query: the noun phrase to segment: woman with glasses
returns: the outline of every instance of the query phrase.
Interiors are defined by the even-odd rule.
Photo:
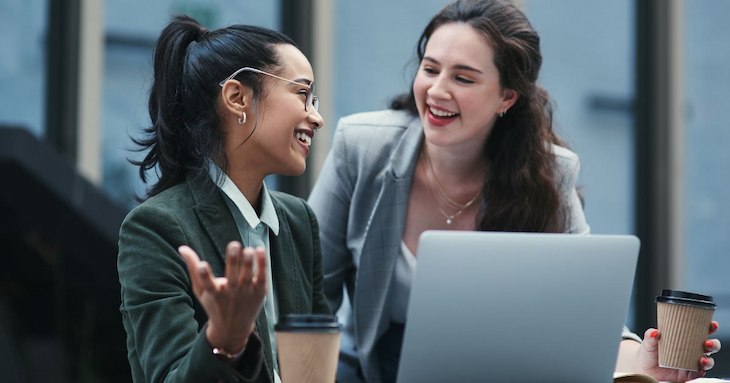
[[[330,313],[323,291],[323,278],[317,223],[312,210],[299,198],[268,190],[263,180],[269,174],[296,175],[303,174],[312,139],[324,123],[318,112],[311,64],[288,37],[269,29],[240,25],[209,31],[190,18],[179,16],[163,29],[156,44],[154,56],[154,76],[149,98],[150,125],[144,138],[136,141],[147,154],[138,164],[141,178],[146,182],[147,171],[154,169],[159,177],[150,187],[146,200],[128,214],[120,230],[118,265],[122,301],[121,309],[133,379],[138,382],[178,381],[279,382],[273,326],[279,316],[291,313]]]
[[[417,50],[420,63],[410,93],[395,99],[390,110],[358,114],[342,118],[335,133],[333,146],[309,199],[320,223],[325,275],[325,291],[334,312],[341,308],[345,290],[350,302],[342,344],[338,377],[340,382],[393,382],[396,378],[411,283],[416,264],[417,245],[420,234],[429,229],[530,232],[589,233],[576,183],[579,170],[579,158],[563,144],[552,129],[552,112],[548,93],[536,84],[542,60],[539,37],[522,12],[507,0],[461,0],[451,3],[432,18],[418,41]],[[695,374],[658,368],[654,337],[637,348],[639,338],[626,331],[622,349],[627,363],[621,366],[666,380],[685,380]],[[713,340],[706,345],[709,352],[718,351],[720,342]],[[706,357],[701,367],[712,368],[712,358]],[[457,318],[443,326],[459,325]]]

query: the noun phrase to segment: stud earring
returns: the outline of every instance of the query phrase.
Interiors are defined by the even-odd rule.
[[[238,123],[241,125],[245,124],[247,120],[247,116],[245,112],[242,112],[241,118],[240,116],[238,119]]]
[[[506,111],[504,110],[500,112],[499,115],[500,118],[504,117]]]

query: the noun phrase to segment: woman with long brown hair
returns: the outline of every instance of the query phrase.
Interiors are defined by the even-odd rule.
[[[347,317],[338,376],[340,381],[390,382],[395,380],[419,235],[431,229],[589,234],[576,183],[579,171],[579,158],[562,143],[553,130],[551,103],[547,92],[536,83],[542,62],[539,37],[523,13],[507,0],[460,0],[450,4],[432,18],[419,39],[417,51],[420,64],[410,93],[394,99],[390,110],[357,114],[340,119],[332,148],[309,200],[320,222],[326,293],[333,312],[341,308],[344,290],[353,306]],[[684,379],[659,369],[649,349],[642,372],[657,372],[662,379]],[[640,339],[626,330],[623,336],[635,345]],[[719,342],[714,339],[709,351],[719,350]],[[713,360],[705,357],[703,368],[710,368]]]

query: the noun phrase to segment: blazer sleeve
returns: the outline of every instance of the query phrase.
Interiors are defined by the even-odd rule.
[[[327,297],[332,312],[337,312],[343,302],[343,286],[354,283],[355,274],[352,256],[348,249],[347,238],[350,204],[355,182],[348,171],[348,165],[347,149],[344,134],[344,126],[341,122],[335,132],[333,144],[311,193],[308,201],[317,217],[319,223],[324,275],[324,291]]]
[[[160,382],[186,382],[219,381],[229,382],[252,381],[261,373],[263,357],[262,345],[254,335],[237,363],[229,364],[213,355],[205,335],[204,326],[199,326],[198,319],[205,320],[205,314],[193,295],[190,282],[184,262],[177,252],[178,245],[188,244],[189,239],[176,218],[164,208],[142,204],[132,211],[122,224],[119,242],[118,270],[121,287],[121,313],[127,336],[128,353],[135,381]]]
[[[555,146],[553,147],[558,167],[559,191],[564,203],[567,219],[565,232],[573,234],[590,234],[590,228],[587,222],[583,208],[583,202],[579,194],[577,186],[577,182],[580,169],[580,162],[578,156],[570,150],[560,147]]]

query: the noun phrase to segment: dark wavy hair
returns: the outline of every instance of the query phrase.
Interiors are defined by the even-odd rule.
[[[519,94],[518,100],[503,117],[497,119],[484,150],[488,165],[484,188],[482,208],[477,218],[477,229],[486,231],[547,232],[561,232],[565,229],[567,217],[558,189],[555,160],[549,144],[565,146],[553,131],[551,102],[548,93],[536,83],[541,65],[540,38],[523,13],[507,0],[459,0],[449,4],[434,16],[421,35],[417,47],[418,61],[423,59],[426,46],[432,33],[443,25],[453,23],[464,23],[483,33],[494,52],[494,63],[499,71],[501,86],[514,90]],[[412,89],[411,92],[398,96],[391,101],[391,108],[418,114]]]
[[[207,172],[207,159],[214,159],[226,170],[228,162],[223,149],[223,138],[217,108],[218,95],[220,91],[219,83],[241,67],[252,67],[276,73],[281,70],[275,48],[279,44],[295,45],[291,39],[279,32],[255,26],[235,25],[213,31],[209,31],[189,16],[175,16],[161,32],[154,49],[153,80],[149,96],[148,106],[151,126],[143,130],[146,137],[132,140],[140,147],[139,151],[149,150],[143,160],[131,162],[139,167],[139,174],[143,182],[147,183],[146,172],[154,168],[158,173],[160,179],[147,190],[147,197],[151,197],[172,186],[181,182],[191,173],[203,174]],[[242,72],[235,77],[253,89],[255,103],[265,97],[261,77],[249,72]]]

